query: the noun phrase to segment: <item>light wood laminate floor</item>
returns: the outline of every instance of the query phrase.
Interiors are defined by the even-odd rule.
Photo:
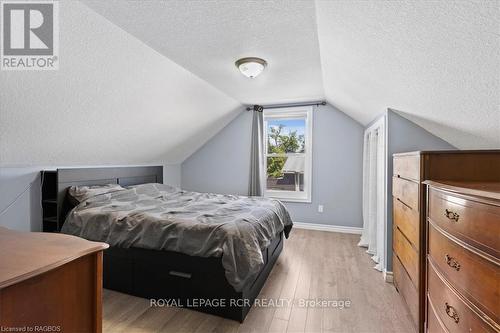
[[[288,307],[253,307],[243,324],[187,309],[163,307],[149,307],[149,300],[135,297],[108,290],[104,290],[104,307],[103,332],[110,332],[258,332],[350,332],[411,333],[415,332],[408,311],[392,284],[385,283],[380,272],[373,270],[374,264],[362,248],[356,247],[360,235],[293,229],[289,239],[285,241],[285,247],[259,296],[262,299],[281,299],[294,300],[298,304]],[[329,307],[300,307],[299,299],[350,299],[351,307],[342,309]]]

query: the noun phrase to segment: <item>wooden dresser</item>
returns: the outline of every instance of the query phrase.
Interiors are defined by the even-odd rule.
[[[466,151],[457,151],[423,151],[394,154],[393,159],[392,198],[393,210],[393,265],[394,283],[397,289],[407,304],[415,325],[419,332],[424,332],[425,311],[426,231],[426,192],[424,180],[440,180],[461,181],[465,180],[478,181],[500,181],[500,150]]]
[[[427,223],[427,293],[426,320],[427,332],[500,332],[500,183],[454,182],[438,182],[428,181]]]
[[[102,324],[102,251],[109,246],[104,243],[91,242],[77,237],[59,234],[20,232],[0,227],[0,331],[43,332],[101,332]]]

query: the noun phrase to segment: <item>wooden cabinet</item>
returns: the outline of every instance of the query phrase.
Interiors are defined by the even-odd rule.
[[[420,238],[419,240],[420,232],[420,217],[417,210],[412,209],[396,198],[393,198],[394,227],[400,230],[405,236],[415,249],[418,251],[420,247]]]
[[[445,231],[433,225],[433,222],[429,222],[428,231],[428,259],[434,267],[447,276],[451,284],[464,291],[466,291],[470,298],[475,300],[475,302],[486,309],[494,309],[500,306],[498,295],[500,291],[500,278],[498,269],[495,263],[458,244],[450,239]],[[481,283],[477,283],[477,276],[481,276]]]
[[[59,234],[19,232],[0,227],[0,325],[2,329],[33,331],[74,332],[101,332],[102,322],[102,251],[107,248],[107,244],[88,241],[77,237]]]
[[[427,240],[426,221],[427,198],[425,180],[467,181],[481,181],[485,182],[500,181],[500,150],[486,150],[482,151],[424,151],[395,154],[393,160],[392,192],[393,214],[393,262],[394,284],[405,301],[419,331],[424,332],[426,298],[425,294],[426,274],[426,244]],[[492,232],[490,222],[492,213],[487,207],[481,206],[473,213],[463,211],[459,201],[443,201],[440,193],[432,194],[433,198],[429,205],[433,206],[436,224],[447,224],[455,218],[455,214],[460,215],[461,222],[465,220],[475,220],[471,226],[465,227],[463,223],[456,223],[442,228],[456,232],[458,238],[469,240],[491,255],[496,253],[492,245],[499,236]],[[433,327],[440,323],[439,318],[430,316]],[[435,247],[436,252],[442,248]]]
[[[421,212],[421,162],[422,158],[420,152],[394,155],[393,167],[394,171],[392,186],[393,204],[393,263],[394,283],[398,291],[405,300],[416,327],[418,327],[422,317],[420,289],[422,268],[421,257],[421,244],[422,228],[420,210]]]
[[[475,332],[494,332],[472,309],[452,288],[447,282],[443,276],[438,273],[434,266],[430,265],[428,272],[428,300],[429,306],[434,310],[434,314],[442,324],[443,328],[448,332],[462,332],[466,333]],[[428,328],[427,332],[431,333]]]
[[[428,181],[428,206],[427,219],[428,224],[426,293],[427,299],[427,331],[431,333],[444,331],[451,332],[500,332],[500,183],[456,182],[440,182]],[[439,327],[435,322],[440,322]]]
[[[499,238],[497,222],[498,220],[498,210],[488,204],[474,201],[464,201],[462,198],[451,195],[448,192],[433,190],[429,192],[429,218],[438,227],[444,231],[455,236],[465,242],[473,244],[484,251],[496,257],[500,257],[500,251],[498,247]]]

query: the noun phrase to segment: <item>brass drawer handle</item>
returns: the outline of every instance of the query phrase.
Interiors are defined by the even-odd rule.
[[[459,317],[458,313],[454,307],[450,305],[446,302],[445,304],[446,308],[445,309],[447,314],[450,318],[454,319],[455,323],[459,323],[460,318]]]
[[[461,266],[459,262],[453,257],[452,257],[447,254],[445,254],[445,258],[447,265],[453,268],[457,271],[459,271]]]
[[[456,213],[447,209],[445,209],[445,215],[447,218],[456,222],[458,222],[459,218],[459,214]]]

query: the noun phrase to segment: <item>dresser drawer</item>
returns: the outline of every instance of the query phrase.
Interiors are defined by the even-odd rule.
[[[393,196],[399,201],[400,201],[416,211],[419,211],[419,183],[401,178],[393,177]]]
[[[472,201],[456,196],[449,192],[439,191],[432,188],[429,191],[429,217],[436,225],[460,239],[486,252],[495,257],[500,258],[500,208],[495,206]]]
[[[494,332],[494,329],[490,326],[480,317],[453,291],[450,288],[438,274],[430,262],[428,263],[428,296],[430,301],[433,305],[439,318],[450,332],[461,332],[465,333],[476,332]]]
[[[393,159],[393,172],[394,176],[398,176],[403,178],[417,180],[415,181],[420,181],[421,177],[420,176],[420,155],[395,155]]]
[[[493,319],[498,322],[500,311],[500,267],[460,246],[448,238],[429,223],[428,245],[429,255],[436,267],[440,269],[453,286],[466,295],[485,312],[494,317]],[[481,280],[481,284],[476,282]]]
[[[438,318],[433,305],[428,299],[427,306],[427,333],[447,333],[447,331],[443,327],[441,322]]]
[[[398,258],[395,255],[393,258],[393,265],[394,283],[399,292],[402,296],[408,306],[409,311],[413,319],[415,326],[419,327],[418,326],[419,310],[419,299],[417,291],[414,286],[409,277]]]
[[[418,288],[419,283],[418,266],[418,254],[398,228],[393,228],[393,249],[396,255],[406,270],[414,286]]]
[[[400,230],[406,237],[415,248],[418,252],[420,244],[419,236],[420,228],[420,220],[419,213],[404,204],[400,201],[393,197],[393,222]]]

